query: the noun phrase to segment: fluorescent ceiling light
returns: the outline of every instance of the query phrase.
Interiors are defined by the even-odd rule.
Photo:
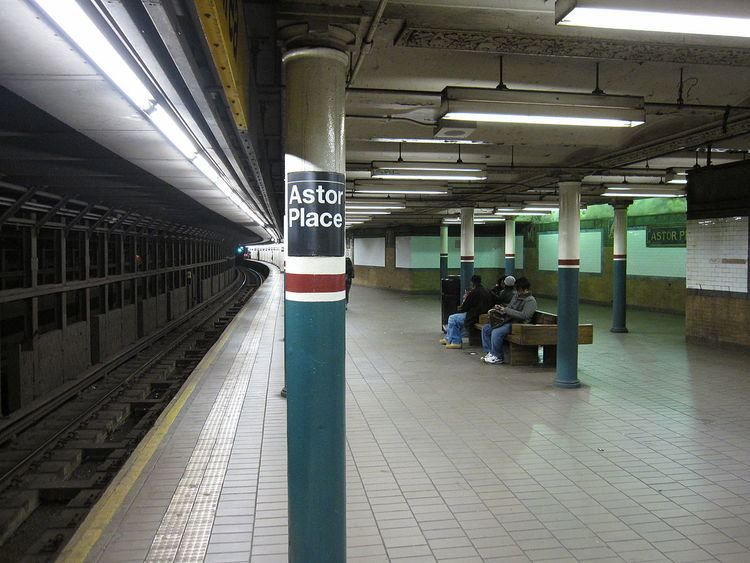
[[[550,213],[554,211],[557,211],[557,207],[553,208],[545,207],[524,207],[521,211],[521,213],[530,212],[528,211],[535,212],[543,212]]]
[[[657,184],[664,181],[664,176],[662,175],[645,176],[635,175],[587,175],[582,180],[583,184],[623,183],[631,182],[636,183],[652,183]]]
[[[672,193],[680,190],[679,186],[669,185],[664,183],[660,184],[634,184],[627,183],[623,184],[605,184],[604,186],[607,190],[618,191],[636,191],[661,192]]]
[[[455,87],[447,87],[442,94],[441,117],[448,120],[575,126],[618,127],[634,127],[645,123],[644,101],[642,97],[628,96],[617,96],[522,90],[505,90]]]
[[[750,38],[750,21],[746,0],[725,0],[721,2],[699,2],[695,0],[678,0],[651,2],[653,8],[641,0],[557,0],[555,8],[555,19],[558,24],[562,25],[627,30],[739,37]]]
[[[157,104],[152,110],[147,113],[149,118],[169,141],[187,158],[191,161],[197,154],[197,149],[192,141],[182,128],[162,107]]]
[[[484,141],[464,139],[434,138],[398,138],[376,137],[369,140],[376,142],[401,143],[430,144],[455,144],[478,145],[489,144],[488,142]]]
[[[264,223],[260,218],[222,177],[215,167],[202,155],[185,130],[163,107],[156,103],[155,97],[81,7],[75,0],[33,0],[36,4],[80,49],[87,58],[139,109],[143,111],[156,128],[223,193],[244,213],[260,226]],[[264,227],[273,239],[273,233]]]
[[[688,183],[688,180],[685,178],[675,178],[670,180],[666,183],[671,184],[683,184],[683,185]]]
[[[422,180],[445,181],[479,181],[488,179],[486,173],[481,172],[441,171],[413,171],[413,172],[397,170],[377,170],[372,173],[371,177],[374,179],[397,180]]]
[[[450,172],[486,172],[486,167],[479,164],[474,164],[451,162],[417,162],[395,161],[374,161],[372,164],[373,171],[389,170],[404,171],[427,171]]]
[[[685,194],[681,192],[674,192],[670,193],[664,192],[635,192],[613,191],[607,191],[602,194],[602,196],[609,197],[638,198],[668,198],[685,197]]]
[[[355,185],[353,189],[353,194],[377,194],[384,195],[388,194],[411,195],[447,195],[448,191],[447,187],[433,186],[416,186],[378,185]]]
[[[384,189],[364,188],[358,190],[358,193],[369,194],[385,194],[408,195],[447,195],[446,191],[431,190],[425,189],[415,190],[411,190],[392,188]]]
[[[460,225],[461,221],[458,219],[445,219],[444,218],[443,223],[449,225]],[[480,225],[485,223],[486,219],[479,220],[475,219],[473,223],[475,225]]]
[[[126,97],[142,111],[148,110],[153,104],[155,100],[151,93],[132,70],[103,34],[80,7],[75,0],[35,0],[36,3],[107,77],[111,80]]]
[[[388,215],[392,212],[388,211],[352,211],[346,210],[346,216],[357,216],[362,215],[366,216],[377,215]]]
[[[374,204],[370,205],[349,203],[347,201],[346,206],[346,210],[375,210],[398,209],[405,209],[406,206],[402,204],[392,205],[394,204],[384,205],[378,205]]]
[[[525,211],[521,210],[515,210],[510,212],[504,211],[496,211],[494,215],[503,216],[513,216],[517,215],[534,216],[543,216],[548,215],[548,212]]]

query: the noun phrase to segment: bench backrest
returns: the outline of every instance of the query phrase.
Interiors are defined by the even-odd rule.
[[[557,325],[557,315],[555,314],[538,310],[534,314],[531,320],[531,324],[552,325]]]

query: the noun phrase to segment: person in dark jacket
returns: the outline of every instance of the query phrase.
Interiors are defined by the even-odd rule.
[[[448,349],[458,349],[462,348],[462,340],[464,327],[472,327],[478,320],[480,315],[486,312],[488,308],[492,307],[494,300],[493,296],[487,289],[482,286],[481,280],[481,276],[475,274],[471,279],[472,288],[466,293],[462,302],[458,308],[458,312],[449,316],[445,338],[440,341]]]
[[[530,323],[537,307],[537,301],[531,293],[531,284],[525,277],[520,277],[515,284],[516,292],[515,296],[508,306],[498,306],[493,307],[505,317],[505,322],[501,325],[493,328],[491,324],[486,324],[482,330],[482,342],[486,355],[480,359],[484,362],[490,364],[503,364],[503,348],[504,338],[511,332],[513,323]]]
[[[497,285],[490,290],[495,299],[495,305],[502,305],[504,306],[509,304],[515,295],[515,288],[516,278],[511,275],[506,276],[506,277],[498,279]]]
[[[345,259],[345,285],[346,295],[345,299],[346,305],[348,305],[349,299],[349,295],[352,284],[352,281],[355,276],[353,263],[350,257],[347,256]]]

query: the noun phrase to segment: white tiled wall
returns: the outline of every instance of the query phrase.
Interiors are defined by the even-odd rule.
[[[687,222],[687,287],[693,289],[702,289],[748,293],[748,217],[700,220],[691,220]]]

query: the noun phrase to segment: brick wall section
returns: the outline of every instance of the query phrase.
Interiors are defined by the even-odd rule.
[[[750,347],[750,299],[746,296],[735,296],[716,294],[711,294],[695,291],[688,291],[686,306],[686,339],[691,342],[722,343]]]

